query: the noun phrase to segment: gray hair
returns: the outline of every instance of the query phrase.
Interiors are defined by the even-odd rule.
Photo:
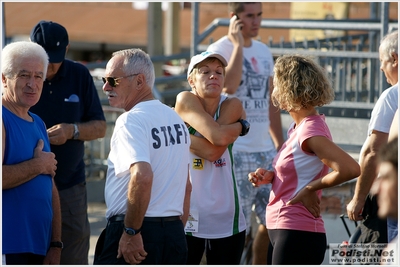
[[[43,47],[36,43],[28,41],[17,41],[19,42],[14,42],[7,45],[3,48],[1,56],[1,68],[2,74],[8,78],[12,77],[18,73],[21,62],[25,59],[35,59],[40,60],[43,64],[43,73],[44,77],[46,77],[49,60],[48,56],[46,52]]]
[[[386,59],[390,59],[391,58],[393,53],[398,54],[398,32],[397,30],[390,33],[389,33],[383,37],[380,44],[384,52],[384,55]]]
[[[112,57],[117,56],[122,56],[124,59],[123,66],[123,70],[127,76],[136,73],[141,73],[145,75],[147,85],[151,88],[153,88],[155,80],[155,75],[154,66],[149,55],[142,50],[138,48],[134,48],[132,49],[128,49],[117,51],[112,54]]]

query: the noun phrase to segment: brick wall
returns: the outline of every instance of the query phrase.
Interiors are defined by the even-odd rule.
[[[200,20],[200,25],[199,30],[200,32],[216,18],[226,18],[228,15],[228,3],[201,3],[199,6],[200,10],[199,14]],[[263,18],[270,19],[290,19],[291,2],[263,2]],[[366,2],[349,2],[349,9],[348,19],[370,19],[370,3]],[[270,35],[275,42],[279,41],[282,37],[285,41],[289,41],[289,30],[281,29],[260,29],[259,36],[263,42],[268,42]],[[398,2],[390,2],[389,7],[389,17],[393,20],[398,20]],[[208,36],[215,41],[227,33],[227,27],[221,27]],[[184,33],[190,33],[190,25],[182,25],[181,31]],[[188,14],[185,14],[186,11],[182,11],[186,21]],[[203,44],[209,44],[209,39],[208,38]],[[353,34],[357,32],[349,32],[349,34]],[[190,44],[190,39],[189,42],[184,42]]]

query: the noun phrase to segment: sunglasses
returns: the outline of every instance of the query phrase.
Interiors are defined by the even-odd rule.
[[[129,77],[138,75],[139,73],[137,74],[133,74],[126,76],[120,77],[114,78],[116,77],[102,77],[102,80],[105,85],[107,81],[111,87],[115,87],[119,85],[119,84],[118,80]]]

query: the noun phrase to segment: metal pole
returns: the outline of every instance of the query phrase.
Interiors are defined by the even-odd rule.
[[[368,86],[369,94],[369,103],[373,103],[375,102],[375,98],[376,92],[380,91],[379,90],[379,80],[377,84],[375,75],[377,66],[376,61],[372,60],[371,60],[369,61],[368,62],[368,72],[369,82]],[[373,31],[369,31],[369,52],[372,52],[377,51],[378,44],[377,35],[378,37],[377,32]],[[370,20],[377,19],[377,3],[370,3]]]
[[[162,27],[162,13],[161,2],[149,2],[148,7],[148,25],[147,23],[148,31],[148,51],[147,51],[150,56],[161,55],[163,54]],[[160,62],[154,62],[155,74],[156,78],[157,77],[162,75],[162,67],[161,69],[162,63]]]
[[[165,20],[166,21],[165,36],[165,54],[168,55],[176,54],[180,53],[180,45],[179,41],[180,31],[180,12],[181,6],[180,8],[181,2],[169,2]]]
[[[389,3],[385,2],[381,3],[381,11],[380,9],[381,15],[381,39],[388,33],[389,23]]]
[[[198,32],[199,16],[199,12],[198,7],[199,9],[199,3],[197,2],[193,2],[192,5],[192,25],[191,30],[192,30],[191,34],[192,34],[190,51],[190,55],[191,57],[197,54],[198,38]]]
[[[381,4],[380,16],[381,18],[381,26],[380,39],[381,39],[388,33],[389,23],[389,3],[385,2],[384,2],[382,3]],[[385,76],[381,71],[379,77],[381,87],[379,91],[381,93],[386,89],[390,87]]]

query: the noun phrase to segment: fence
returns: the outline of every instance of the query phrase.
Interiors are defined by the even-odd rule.
[[[300,53],[313,56],[328,72],[332,80],[336,95],[335,101],[331,105],[321,108],[326,115],[341,117],[350,117],[369,118],[375,102],[383,90],[389,87],[384,76],[380,71],[379,55],[378,50],[380,39],[389,32],[398,28],[398,22],[389,22],[389,3],[370,3],[371,11],[371,18],[366,20],[278,20],[262,19],[261,28],[280,29],[311,29],[357,31],[365,32],[361,34],[318,40],[306,40],[302,42],[285,42],[281,41],[275,42],[271,39],[267,42],[274,57],[286,54]],[[206,50],[207,45],[200,45],[215,29],[222,26],[229,27],[229,19],[217,18],[199,34],[198,24],[199,18],[199,3],[193,3],[192,14],[192,40],[191,55],[196,54],[200,51]]]
[[[398,28],[397,22],[389,22],[388,15],[389,3],[371,3],[371,18],[367,20],[339,20],[335,21],[317,20],[310,21],[304,20],[276,20],[262,19],[261,28],[302,29],[342,30],[362,32],[355,35],[315,40],[305,40],[301,42],[284,42],[283,40],[275,41],[270,38],[267,43],[274,57],[286,54],[300,53],[313,56],[327,71],[333,82],[336,97],[332,104],[318,109],[328,116],[351,118],[369,119],[371,111],[375,102],[383,90],[389,87],[384,76],[379,69],[379,56],[378,49],[380,39],[387,33]],[[86,161],[88,174],[92,174],[98,170],[103,177],[106,164],[105,160],[109,150],[109,140],[116,117],[120,114],[121,110],[109,108],[107,98],[102,98],[109,128],[105,138],[87,143]],[[171,60],[182,59],[190,60],[190,56],[207,49],[207,45],[200,45],[217,27],[229,27],[229,18],[216,18],[205,28],[203,32],[199,33],[199,3],[192,3],[192,44],[189,53],[167,56],[152,56],[152,62],[166,62]],[[156,77],[153,92],[154,96],[170,106],[174,106],[176,95],[183,90],[189,90],[184,70],[182,75]],[[99,68],[104,68],[106,62],[87,64],[88,69]],[[100,92],[101,88],[101,82],[95,79]]]
[[[284,54],[299,53],[313,56],[327,71],[333,83],[336,97],[334,102],[328,106],[321,108],[327,116],[369,118],[375,102],[384,89],[390,87],[380,69],[378,48],[380,40],[388,32],[398,28],[398,22],[389,22],[389,3],[382,3],[370,3],[371,11],[371,18],[363,20],[279,20],[262,19],[261,28],[276,29],[311,29],[352,31],[363,32],[359,34],[315,40],[305,40],[301,42],[285,42],[281,40],[275,41],[270,38],[267,43],[274,57],[277,57]],[[192,5],[192,44],[189,53],[167,56],[152,56],[153,62],[165,62],[178,59],[189,60],[191,56],[207,49],[207,45],[202,45],[208,36],[219,27],[229,27],[229,18],[216,18],[201,32],[199,32],[199,3],[195,1]],[[180,91],[189,89],[186,79],[185,71],[180,75],[156,77],[153,92],[156,98],[171,106],[175,104],[175,97]],[[96,66],[104,67],[106,63],[101,63]],[[94,64],[89,64],[88,68],[93,68]]]

